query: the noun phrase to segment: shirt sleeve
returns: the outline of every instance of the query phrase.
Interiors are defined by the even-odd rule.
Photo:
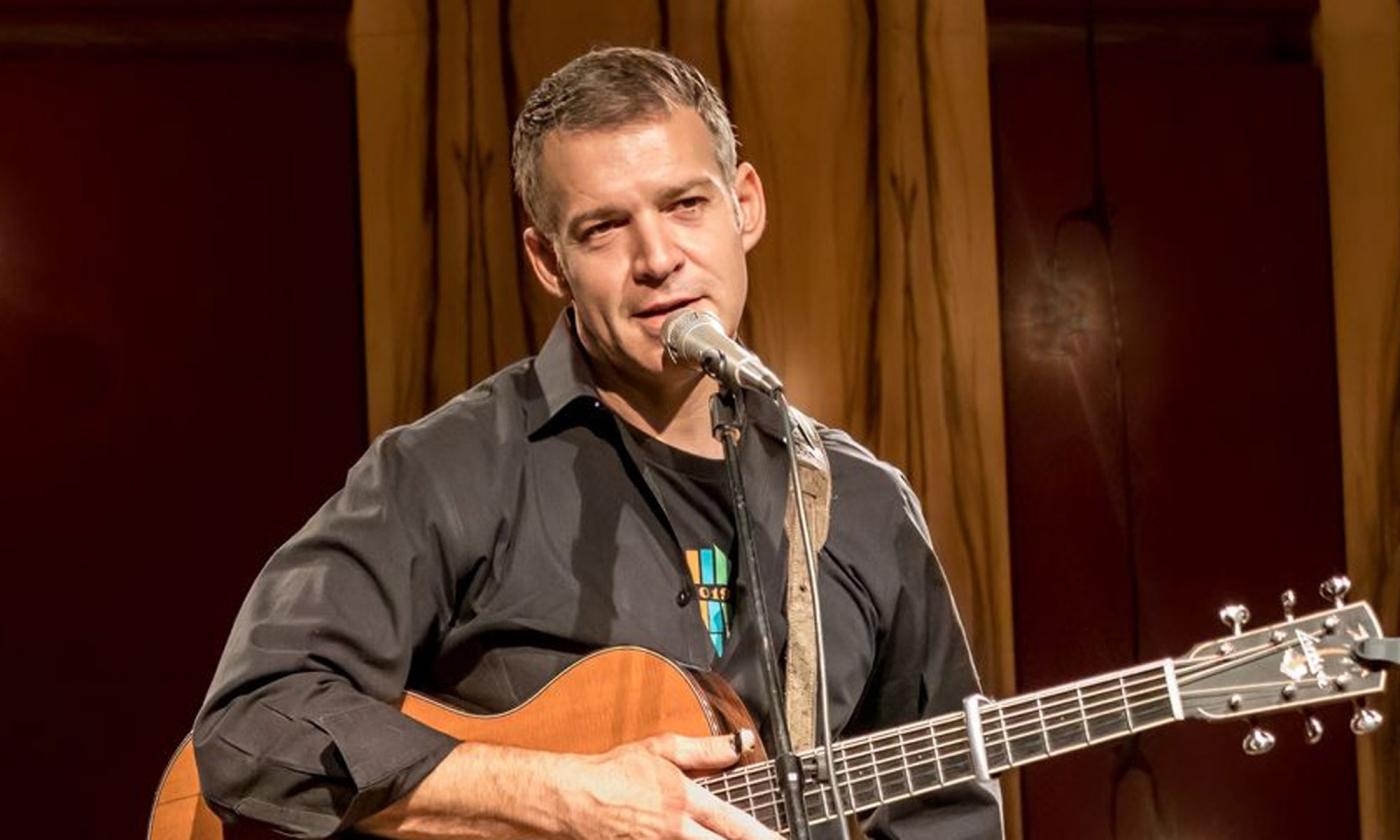
[[[924,719],[961,709],[963,697],[981,691],[965,634],[932,543],[917,498],[901,475],[898,480],[902,504],[895,507],[896,520],[890,528],[902,582],[872,678],[858,713],[863,728],[878,729]],[[879,808],[863,822],[865,831],[871,838],[899,839],[936,837],[942,840],[986,840],[1003,837],[999,783],[994,780],[987,784],[968,782]]]
[[[456,583],[441,548],[454,526],[427,473],[396,445],[395,432],[380,438],[348,475],[347,484],[264,566],[243,603],[193,731],[195,752],[204,797],[224,821],[257,820],[296,837],[325,837],[382,810],[422,780],[457,743],[452,738],[406,717],[397,710],[417,647],[450,620]]]

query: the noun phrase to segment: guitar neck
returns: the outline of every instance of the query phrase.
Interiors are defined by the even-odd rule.
[[[841,741],[834,746],[834,765],[846,815],[855,813],[1085,747],[1118,739],[1183,718],[1174,662],[1168,659],[996,702],[980,698],[970,709]],[[772,761],[745,766],[704,780],[703,784],[718,797],[746,811],[775,831],[786,833],[788,824]],[[819,753],[810,751],[799,754],[804,768],[804,797],[809,820],[816,824],[839,817],[830,782],[819,770]]]

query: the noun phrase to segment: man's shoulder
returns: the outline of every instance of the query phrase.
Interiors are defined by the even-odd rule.
[[[505,367],[415,421],[389,429],[380,436],[377,445],[389,447],[419,459],[434,462],[463,450],[494,449],[524,441],[526,405],[536,387],[533,374],[535,357],[527,357]]]
[[[884,503],[911,494],[909,484],[902,471],[892,464],[879,458],[869,449],[844,430],[828,426],[819,426],[818,431],[830,462],[836,493],[859,493],[872,494],[876,503]]]

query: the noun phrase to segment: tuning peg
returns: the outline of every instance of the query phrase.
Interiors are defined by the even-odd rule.
[[[1251,727],[1242,742],[1243,751],[1250,756],[1257,756],[1266,754],[1274,748],[1276,741],[1275,735],[1259,726],[1251,719]]]
[[[1350,730],[1357,735],[1366,735],[1376,731],[1383,722],[1383,715],[1378,711],[1357,703],[1355,712],[1350,721]]]
[[[1330,600],[1336,608],[1344,607],[1344,600],[1351,587],[1351,583],[1348,577],[1344,575],[1336,575],[1325,580],[1319,587],[1319,593],[1324,600]]]
[[[1282,593],[1280,597],[1284,618],[1289,621],[1294,620],[1295,616],[1294,611],[1297,604],[1297,596],[1293,589],[1287,589]]]
[[[1243,626],[1250,620],[1251,615],[1249,609],[1241,604],[1231,604],[1222,608],[1219,613],[1219,617],[1222,623],[1231,629],[1236,636],[1241,635]]]
[[[1312,714],[1305,712],[1304,717],[1305,740],[1308,745],[1315,745],[1321,742],[1324,732],[1324,727],[1320,719]]]

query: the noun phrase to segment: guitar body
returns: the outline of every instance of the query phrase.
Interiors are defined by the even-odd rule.
[[[736,694],[718,675],[688,670],[652,652],[636,647],[609,648],[579,660],[516,709],[496,715],[470,715],[431,699],[409,692],[399,707],[408,716],[463,741],[557,752],[592,754],[605,752],[623,744],[668,732],[693,737],[728,734],[743,728],[759,731]],[[227,828],[206,805],[200,791],[191,739],[187,736],[168,765],[156,795],[147,840],[269,840],[282,836],[257,826]],[[761,744],[742,759],[747,764],[765,760]]]

